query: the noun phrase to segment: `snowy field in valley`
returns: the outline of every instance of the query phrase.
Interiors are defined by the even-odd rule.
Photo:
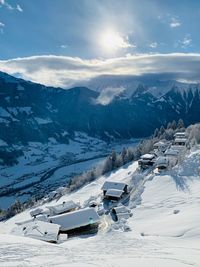
[[[130,198],[129,206],[132,210],[133,216],[127,220],[126,224],[130,227],[131,231],[125,232],[120,224],[113,222],[109,214],[101,217],[101,224],[97,235],[81,236],[72,238],[61,244],[49,244],[45,242],[23,237],[16,236],[11,234],[11,230],[15,226],[15,222],[30,218],[29,211],[26,211],[16,216],[5,222],[0,222],[0,266],[5,267],[24,267],[28,266],[35,267],[51,267],[55,266],[62,267],[66,266],[73,267],[130,267],[134,266],[141,267],[179,267],[200,266],[200,198],[199,194],[200,190],[200,148],[188,154],[181,165],[177,166],[173,169],[159,174],[150,173],[138,176],[136,173],[137,165],[136,161],[112,173],[107,177],[101,177],[97,180],[87,185],[78,191],[62,197],[57,203],[61,203],[67,200],[80,201],[81,205],[92,196],[99,201],[101,200],[101,187],[105,180],[124,181],[135,187],[132,191]]]
[[[40,197],[46,195],[46,193],[54,190],[60,186],[66,185],[70,178],[87,170],[101,163],[107,155],[111,153],[114,148],[117,151],[121,151],[123,147],[133,146],[139,143],[139,139],[126,140],[122,142],[115,142],[108,144],[100,139],[89,137],[84,133],[76,132],[73,140],[69,140],[69,144],[58,144],[54,138],[50,138],[49,143],[47,144],[32,142],[26,147],[16,147],[23,150],[24,155],[18,158],[19,163],[11,167],[7,166],[0,166],[0,208],[4,209],[10,206],[18,197],[22,202],[27,200],[33,196]]]

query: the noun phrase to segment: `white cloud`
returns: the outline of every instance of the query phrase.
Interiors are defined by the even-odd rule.
[[[121,37],[123,36],[119,36],[118,45],[119,48],[128,48],[133,47],[131,48],[136,48],[136,45],[129,42],[128,36],[126,36],[126,38]]]
[[[4,32],[3,28],[5,27],[5,24],[1,22],[0,23],[0,34],[3,34]]]
[[[181,22],[176,18],[172,17],[171,19],[170,26],[171,28],[175,28],[181,26]]]
[[[176,28],[181,26],[181,24],[182,24],[177,16],[174,16],[169,13],[168,14],[162,15],[160,15],[157,17],[159,21],[161,21],[163,23],[167,24],[172,28]]]
[[[7,9],[12,10],[14,9],[14,7],[8,3],[8,2],[4,0],[3,3],[3,4]]]
[[[121,48],[125,48],[136,47],[136,46],[130,43],[129,42],[129,41],[122,38],[121,39],[121,40],[118,45],[120,49]]]
[[[22,7],[18,4],[17,4],[16,8],[9,3],[7,2],[9,1],[4,0],[0,0],[0,5],[4,6],[5,7],[10,10],[18,10],[19,12],[23,12],[23,11]]]
[[[23,11],[22,7],[18,4],[17,4],[16,8],[19,12],[23,12]]]
[[[192,40],[190,36],[185,36],[181,42],[180,40],[180,43],[182,47],[182,48],[186,48],[190,46],[191,46]]]
[[[112,102],[113,99],[117,96],[121,94],[125,89],[122,87],[108,87],[104,89],[103,89],[100,94],[96,100],[96,103],[99,104],[103,105],[107,105]]]
[[[105,31],[104,30],[100,37],[100,45],[106,50],[111,51],[119,49],[126,49],[131,47],[133,48],[137,47],[135,45],[129,42],[129,40],[128,36],[123,36],[118,32],[112,29],[109,29]]]
[[[98,59],[89,60],[78,58],[51,55],[39,56],[35,56],[24,58],[19,58],[7,60],[0,60],[0,70],[8,73],[12,75],[18,74],[23,78],[31,81],[53,86],[59,86],[68,88],[81,81],[86,81],[96,76],[105,74],[112,75],[136,75],[162,73],[173,74],[173,79],[182,79],[190,81],[200,81],[199,73],[200,65],[200,54],[194,53],[180,53],[162,54],[156,53],[154,54],[148,54],[128,55],[124,57],[113,58],[104,60]]]
[[[156,48],[158,44],[156,43],[158,42],[152,42],[152,44],[151,42],[149,46],[152,48]]]
[[[63,44],[59,46],[61,47],[59,48],[65,49],[69,46],[65,44]]]

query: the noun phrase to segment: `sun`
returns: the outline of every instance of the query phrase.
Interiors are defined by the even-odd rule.
[[[111,51],[126,47],[127,45],[127,44],[124,40],[122,36],[117,32],[113,30],[106,30],[102,35],[100,39],[101,46],[102,46],[104,50],[109,51]]]

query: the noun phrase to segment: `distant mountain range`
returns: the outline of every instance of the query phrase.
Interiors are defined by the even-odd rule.
[[[92,80],[87,84],[90,89],[86,87],[77,87],[67,90],[59,88],[48,87],[19,79],[13,77],[4,73],[0,73],[0,133],[1,145],[4,141],[9,144],[21,143],[25,144],[30,141],[46,142],[48,138],[53,137],[59,142],[63,143],[68,142],[69,136],[73,136],[74,131],[81,131],[86,133],[91,136],[97,136],[105,140],[112,138],[118,138],[143,137],[148,136],[153,133],[154,129],[170,121],[182,118],[186,125],[200,121],[200,85],[180,83],[169,80],[158,80],[157,77],[137,77],[121,76],[117,77],[113,76],[101,76]]]

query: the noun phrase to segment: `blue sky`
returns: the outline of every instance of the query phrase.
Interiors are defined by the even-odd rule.
[[[127,59],[134,61],[139,61],[134,57],[145,55],[145,57],[153,55],[161,55],[168,54],[173,55],[178,54],[180,62],[180,55],[189,61],[193,60],[193,68],[195,64],[194,53],[199,58],[200,36],[199,32],[200,16],[200,0],[178,0],[174,1],[150,0],[81,0],[74,1],[67,0],[0,0],[0,70],[13,74],[17,73],[25,78],[50,85],[56,79],[51,74],[59,69],[60,79],[55,85],[62,85],[62,71],[69,72],[69,84],[73,84],[73,71],[78,79],[82,79],[85,74],[84,69],[89,69],[93,74],[85,76],[89,78],[96,75],[99,69],[92,68],[98,64],[98,68],[103,64],[104,68],[102,74],[107,73],[105,69],[109,62],[114,65],[121,60]],[[128,71],[121,74],[138,74],[138,65]],[[45,78],[41,79],[37,70],[33,68],[33,61],[37,65]],[[110,67],[107,74],[115,73]],[[77,74],[78,64],[82,72]],[[119,70],[116,74],[120,74]]]

